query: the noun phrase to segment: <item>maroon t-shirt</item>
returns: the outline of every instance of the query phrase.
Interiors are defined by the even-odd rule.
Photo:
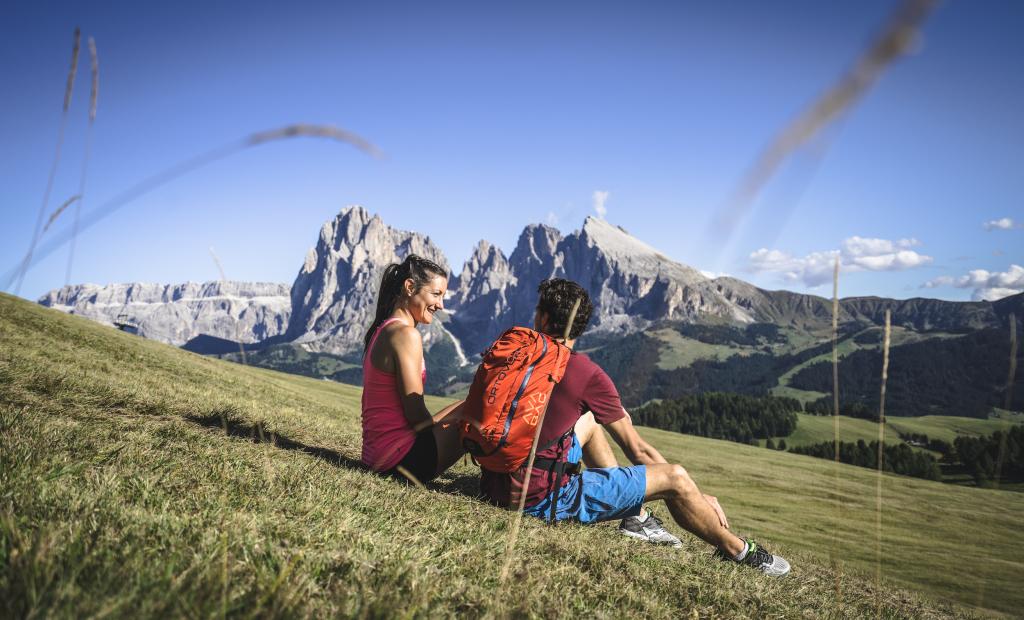
[[[589,411],[593,413],[598,424],[607,424],[625,417],[619,394],[608,375],[583,353],[572,352],[563,378],[555,387],[550,398],[539,440],[537,458],[542,458],[565,461],[571,444],[571,430],[581,416]],[[511,474],[498,473],[482,470],[481,491],[492,503],[507,507],[514,476],[520,487],[526,465],[522,469]],[[542,500],[554,487],[556,475],[536,467],[531,476],[526,502],[527,508]],[[544,449],[539,448],[554,444]]]

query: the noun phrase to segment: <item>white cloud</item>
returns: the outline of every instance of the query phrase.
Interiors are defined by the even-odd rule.
[[[711,279],[715,279],[721,277],[731,277],[731,274],[724,272],[716,272],[704,270],[700,270],[700,273],[707,278]]]
[[[844,240],[841,245],[843,252],[851,256],[875,256],[894,253],[900,250],[921,245],[920,241],[914,238],[905,239],[901,239],[895,242],[887,239],[871,238],[863,238],[858,236],[854,236]]]
[[[931,263],[933,258],[909,249],[921,244],[916,238],[906,238],[895,241],[884,239],[854,236],[843,240],[840,250],[815,252],[802,257],[796,257],[782,251],[763,248],[749,254],[750,268],[753,272],[776,272],[781,274],[785,281],[802,282],[811,288],[831,281],[836,257],[839,257],[841,272],[871,271],[894,271],[910,269]]]
[[[595,190],[592,195],[594,211],[600,219],[605,219],[607,209],[605,205],[610,195],[610,191]]]
[[[1006,217],[987,221],[983,223],[983,226],[986,231],[1001,230],[1008,230],[1021,227],[1021,225],[1015,225],[1013,219]]]
[[[921,286],[928,288],[934,288],[948,286],[973,289],[972,298],[976,301],[986,300],[991,301],[1019,293],[1024,292],[1024,267],[1012,263],[1006,272],[992,272],[982,269],[973,270],[961,277],[941,276],[930,280]]]
[[[558,216],[552,211],[549,211],[545,219],[546,224],[552,227],[557,227],[559,220]]]

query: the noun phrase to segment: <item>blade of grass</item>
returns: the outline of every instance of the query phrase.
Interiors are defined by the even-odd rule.
[[[865,95],[890,65],[912,48],[919,35],[920,28],[938,0],[906,0],[894,12],[881,32],[846,72],[801,114],[775,137],[759,155],[744,176],[730,200],[713,217],[712,232],[724,241],[734,232],[763,187],[775,174],[781,165],[795,152],[838,119]]]
[[[886,308],[885,315],[883,346],[883,359],[881,379],[879,412],[877,469],[876,486],[876,570],[875,579],[877,587],[881,587],[882,532],[882,490],[884,455],[885,425],[885,405],[886,389],[889,361],[889,351],[891,335],[891,310]],[[876,615],[881,618],[882,610],[882,600],[881,593],[877,594]]]
[[[545,405],[540,414],[537,422],[526,467],[524,479],[518,502],[518,506],[505,552],[505,561],[500,574],[500,582],[504,585],[508,577],[525,507],[525,503],[536,455],[537,447],[549,401]],[[563,336],[564,341],[568,341],[572,326],[582,300],[577,297],[570,312]]]
[[[84,202],[85,188],[92,147],[93,134],[98,102],[99,76],[98,56],[94,39],[89,37],[88,42],[91,64],[91,86],[88,129],[87,134],[78,194],[81,199],[76,205],[68,259],[65,277],[65,285],[70,285],[73,264],[82,203]]]
[[[236,340],[239,346],[240,355],[243,365],[248,365],[244,344],[242,342],[240,321],[236,320],[234,322]],[[212,246],[211,245],[209,252],[218,270],[220,277],[221,294],[224,294],[223,288],[227,280],[221,263]]]
[[[294,124],[278,129],[255,133],[215,148],[178,163],[143,180],[84,215],[75,231],[75,235],[91,227],[129,203],[185,175],[243,150],[276,141],[300,137],[311,137],[332,140],[349,144],[376,157],[381,157],[381,151],[364,139],[351,132],[328,125]],[[53,237],[39,248],[28,254],[20,264],[5,274],[3,288],[7,289],[27,271],[32,265],[70,241],[73,234],[69,231]]]
[[[833,280],[832,319],[831,329],[832,334],[833,408],[833,428],[834,460],[833,467],[835,504],[835,522],[839,522],[842,511],[841,497],[839,493],[839,474],[840,466],[838,417],[839,413],[838,345],[838,287],[840,263],[840,258],[838,254],[834,261]],[[839,563],[837,532],[833,529],[830,553],[832,567],[835,573],[835,594],[837,601],[841,593],[841,567]]]
[[[32,262],[33,255],[40,236],[44,215],[49,201],[60,159],[68,115],[68,111],[71,103],[77,69],[80,46],[80,29],[75,27],[71,63],[67,79],[60,122],[55,150],[37,219],[30,245],[26,255],[18,268],[17,275],[17,283],[14,290],[15,295],[19,294],[26,273]],[[10,287],[9,282],[5,288]]]

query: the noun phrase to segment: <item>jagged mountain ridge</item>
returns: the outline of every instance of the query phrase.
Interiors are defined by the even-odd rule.
[[[455,290],[451,304],[454,314],[450,329],[471,352],[480,350],[508,325],[531,325],[536,298],[536,287],[545,278],[563,277],[577,281],[587,289],[595,305],[592,322],[594,331],[636,331],[658,320],[695,320],[708,315],[745,324],[754,320],[750,313],[721,294],[711,280],[692,267],[673,261],[622,229],[597,218],[588,217],[581,229],[563,237],[557,229],[541,224],[527,226],[519,238],[516,248],[508,259],[486,241],[479,244],[453,286]],[[488,283],[484,292],[480,282]]]
[[[375,315],[377,293],[383,271],[388,264],[402,261],[408,254],[416,254],[434,261],[450,272],[445,255],[428,237],[419,233],[399,230],[386,225],[380,217],[359,206],[353,206],[342,210],[336,217],[322,225],[317,245],[310,249],[291,289],[292,313],[285,337],[311,351],[342,354],[362,349],[364,333]],[[447,335],[440,322],[425,328],[424,342],[427,346]]]
[[[660,321],[749,323],[764,322],[810,330],[824,329],[831,323],[831,300],[787,291],[766,291],[734,277],[708,278],[695,269],[672,260],[620,228],[590,216],[580,229],[567,235],[540,223],[525,227],[510,257],[488,241],[480,241],[458,275],[450,276],[449,318],[425,330],[425,347],[450,339],[461,359],[479,352],[509,325],[531,325],[538,284],[547,277],[567,277],[586,286],[595,304],[592,332],[636,332]],[[291,287],[281,284],[214,283],[166,286],[142,284],[65,287],[42,297],[40,303],[110,323],[123,312],[138,324],[143,335],[179,345],[201,334],[250,343],[268,340],[295,343],[310,351],[342,355],[361,350],[363,335],[374,314],[380,277],[385,266],[415,252],[451,269],[441,250],[426,235],[392,228],[361,206],[350,206],[322,226],[315,246],[310,249]],[[894,311],[893,323],[917,330],[967,330],[995,326],[1008,311],[1022,306],[1021,295],[995,302],[952,302],[930,299],[893,300],[867,297],[840,300],[840,321],[880,324],[886,307]],[[240,298],[244,291],[271,291],[264,295],[252,293],[246,302],[218,298],[218,289]]]
[[[190,282],[170,285],[146,283],[110,284],[103,286],[92,284],[70,285],[51,291],[37,301],[42,305],[89,318],[108,325],[123,320],[136,326],[139,335],[180,347],[201,334],[246,343],[257,343],[283,335],[289,322],[291,304],[289,287],[283,284],[219,281],[202,283]]]

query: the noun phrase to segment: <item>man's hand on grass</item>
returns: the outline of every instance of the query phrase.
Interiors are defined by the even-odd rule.
[[[721,524],[724,528],[729,529],[728,521],[725,514],[716,497],[710,495],[704,494],[705,499],[709,503],[716,513]]]

